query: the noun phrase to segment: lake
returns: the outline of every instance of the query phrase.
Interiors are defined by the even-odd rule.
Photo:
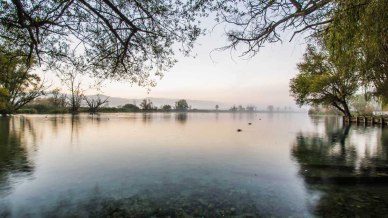
[[[298,113],[128,113],[124,114],[78,115],[17,115],[0,119],[0,217],[223,217],[257,217],[374,216],[381,217],[388,215],[388,128],[365,126],[344,126],[340,117],[330,116],[310,116]]]

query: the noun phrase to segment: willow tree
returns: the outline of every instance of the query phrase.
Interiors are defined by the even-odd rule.
[[[359,83],[358,76],[354,71],[354,67],[348,65],[344,61],[340,62],[331,59],[331,57],[325,48],[319,48],[309,45],[302,62],[298,64],[298,68],[299,72],[295,78],[291,79],[290,86],[291,95],[295,98],[297,104],[301,106],[304,105],[320,105],[331,106],[339,110],[346,116],[351,116],[349,105],[350,97],[359,89]]]
[[[349,65],[358,67],[356,69],[360,76],[363,85],[368,93],[383,100],[388,103],[388,27],[388,1],[384,0],[353,0],[351,1],[344,1],[338,6],[342,10],[333,14],[333,21],[328,27],[328,31],[322,34],[323,37],[331,56],[336,60],[347,59]],[[345,8],[354,8],[351,10],[345,10]]]
[[[0,0],[0,43],[9,46],[16,46],[27,54],[28,59],[35,55],[38,61],[54,64],[60,61],[67,61],[68,54],[75,50],[78,55],[87,57],[87,64],[91,66],[90,71],[95,76],[104,78],[125,79],[133,83],[141,85],[153,85],[151,78],[160,76],[176,62],[174,55],[175,48],[179,48],[184,54],[189,54],[195,41],[201,32],[195,17],[205,14],[202,10],[198,10],[199,4],[193,0],[186,1],[174,0],[151,0],[147,1],[133,0],[129,1],[123,0],[35,0]]]

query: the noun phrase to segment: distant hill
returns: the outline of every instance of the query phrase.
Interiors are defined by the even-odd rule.
[[[212,101],[206,101],[198,100],[186,99],[186,100],[193,110],[194,109],[215,109],[215,105],[219,105],[220,109],[229,109],[228,105],[224,103]],[[134,104],[139,105],[143,99],[133,99],[116,97],[112,97],[103,95],[100,96],[104,98],[109,97],[109,101],[108,106],[113,107],[124,106],[122,105],[129,104]],[[178,99],[162,98],[156,98],[150,97],[146,99],[148,99],[152,102],[154,106],[160,108],[160,106],[168,104],[169,105],[174,106],[176,101],[180,100]],[[87,96],[90,97],[94,97],[93,95],[91,96]]]

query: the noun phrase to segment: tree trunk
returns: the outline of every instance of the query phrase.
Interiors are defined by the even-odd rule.
[[[332,105],[333,106],[343,113],[346,117],[347,116],[344,109],[339,106],[336,102],[333,102]]]
[[[342,101],[341,104],[342,104],[344,108],[344,112],[345,116],[350,117],[351,117],[351,114],[347,103],[346,100]]]
[[[332,105],[339,110],[345,115],[343,116],[350,117],[351,117],[351,114],[348,106],[346,102],[347,101],[341,101],[338,103],[340,103],[342,107],[341,107],[336,103],[338,102],[333,102]]]

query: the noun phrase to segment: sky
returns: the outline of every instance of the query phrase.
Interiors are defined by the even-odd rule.
[[[150,89],[136,86],[124,81],[105,81],[101,89],[102,94],[114,97],[131,98],[144,98],[149,97],[216,101],[231,105],[254,105],[260,108],[265,108],[269,105],[282,108],[287,107],[297,108],[292,98],[289,93],[289,81],[296,75],[297,71],[296,64],[302,60],[302,56],[306,46],[302,37],[296,37],[292,42],[288,42],[291,34],[283,33],[283,43],[278,43],[266,44],[256,56],[250,58],[246,57],[238,57],[243,50],[229,51],[214,51],[214,49],[221,47],[227,44],[226,38],[222,27],[217,27],[204,36],[200,37],[195,46],[193,52],[196,56],[194,57],[187,57],[177,54],[178,63],[174,67],[164,74],[163,78],[157,81],[157,86]],[[53,74],[48,72],[45,76],[53,86],[60,86],[60,82]],[[97,94],[92,90],[87,90],[85,94]]]

